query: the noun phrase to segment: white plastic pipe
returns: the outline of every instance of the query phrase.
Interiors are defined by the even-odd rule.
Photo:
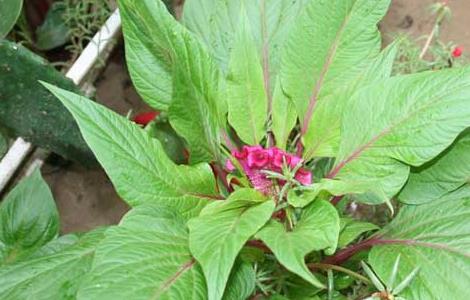
[[[95,35],[65,75],[77,85],[81,84],[83,80],[99,59],[119,32],[121,27],[121,21],[118,9],[116,9],[101,28]],[[0,162],[0,193],[2,192],[15,174],[34,147],[31,143],[25,141],[21,138],[17,138],[7,153]],[[42,161],[36,161],[32,163],[37,166],[42,165]]]

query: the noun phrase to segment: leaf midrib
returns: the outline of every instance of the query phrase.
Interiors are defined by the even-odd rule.
[[[325,64],[323,66],[318,79],[315,84],[313,92],[310,98],[308,107],[304,119],[302,126],[301,131],[302,136],[304,136],[308,130],[309,125],[318,101],[318,97],[322,88],[324,80],[334,59],[340,43],[343,34],[351,18],[352,13],[356,4],[357,0],[355,0],[351,6],[350,10],[341,24],[339,29],[331,46],[328,51]]]

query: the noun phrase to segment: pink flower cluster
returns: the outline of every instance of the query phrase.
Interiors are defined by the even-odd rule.
[[[260,146],[244,146],[241,151],[236,150],[232,152],[233,157],[239,162],[243,169],[243,170],[255,188],[266,194],[270,194],[272,191],[272,182],[262,170],[270,170],[278,173],[282,173],[282,169],[284,162],[292,169],[296,167],[302,160],[300,157],[287,153],[276,147],[272,147],[265,149]],[[312,183],[312,175],[310,171],[304,168],[300,168],[295,175],[295,179],[303,185],[308,185]],[[234,171],[235,168],[230,159],[226,161],[226,168],[230,171]]]

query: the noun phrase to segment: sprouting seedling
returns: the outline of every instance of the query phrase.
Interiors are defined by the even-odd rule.
[[[405,298],[398,296],[405,288],[409,286],[409,285],[419,272],[419,267],[416,268],[409,274],[399,284],[395,286],[395,282],[396,280],[400,262],[400,255],[398,255],[389,278],[386,282],[379,277],[372,269],[368,264],[361,260],[362,267],[373,284],[379,291],[375,293],[369,297],[363,300],[405,300]]]

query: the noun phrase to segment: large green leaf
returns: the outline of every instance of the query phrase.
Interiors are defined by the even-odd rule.
[[[215,202],[205,207],[198,217],[189,221],[188,226],[190,230],[190,246],[191,252],[201,265],[205,275],[208,287],[208,292],[209,300],[216,300],[221,299],[231,270],[238,254],[248,239],[252,236],[268,221],[272,214],[275,206],[274,202],[270,200],[266,201],[266,198],[258,192],[252,189],[240,189],[235,192],[225,201]]]
[[[184,6],[183,23],[201,39],[208,47],[224,70],[228,71],[230,52],[235,41],[234,37],[238,31],[239,27],[240,14],[244,9],[249,19],[254,38],[263,63],[264,74],[269,86],[268,90],[272,91],[280,63],[280,50],[295,18],[299,15],[308,0],[211,0],[187,0]]]
[[[0,209],[0,241],[5,247],[3,260],[0,259],[0,266],[3,263],[10,263],[32,252],[47,243],[58,235],[59,227],[59,215],[51,192],[47,184],[42,178],[38,169],[32,175],[24,179],[9,193],[1,204]]]
[[[123,220],[119,226],[109,229],[106,233],[105,238],[97,249],[91,272],[80,288],[77,299],[93,300],[144,299],[169,299],[173,300],[200,299],[207,299],[207,292],[203,274],[201,269],[189,252],[188,241],[188,235],[184,220],[176,211],[153,205],[144,205],[132,210]]]
[[[13,27],[17,20],[20,15],[23,3],[23,0],[4,0],[0,2],[0,12],[2,12],[0,20],[0,39],[5,37]]]
[[[470,136],[468,133],[462,137],[453,145],[434,161],[419,168],[412,170],[409,180],[399,195],[399,201],[409,204],[421,204],[438,199],[462,186],[470,184]]]
[[[253,145],[258,145],[266,134],[266,125],[268,114],[268,103],[260,57],[252,33],[248,19],[245,12],[243,10],[238,27],[238,32],[236,36],[231,55],[229,71],[227,83],[228,89],[227,94],[228,100],[228,120],[239,136],[245,143]]]
[[[327,201],[317,200],[303,210],[300,221],[297,224],[291,231],[287,231],[281,223],[273,220],[260,230],[256,236],[262,240],[272,251],[281,264],[290,271],[296,274],[317,287],[323,288],[324,286],[310,271],[305,264],[304,258],[309,253],[313,251],[324,250],[328,253],[333,253],[336,249],[340,227],[340,220],[336,208]]]
[[[172,90],[171,101],[167,101],[166,106],[160,108],[169,110],[170,123],[178,134],[186,139],[189,145],[191,162],[194,163],[219,159],[219,133],[224,115],[225,104],[219,94],[220,76],[218,68],[209,55],[202,43],[172,17],[162,1],[150,0],[136,1],[120,0],[120,6],[124,21],[124,28],[128,23],[128,45],[138,40],[137,45],[143,44],[143,39],[151,48],[140,47],[129,52],[144,60],[143,64],[129,58],[130,67],[140,70],[147,70],[151,74],[141,74],[136,82],[137,88],[142,79],[155,83],[160,79],[154,76],[161,73],[162,65],[167,69],[166,73],[171,74],[170,82]],[[148,51],[154,55],[153,61],[148,61]],[[155,96],[155,91],[150,88],[150,95]],[[139,41],[135,36],[142,36]]]
[[[217,197],[215,181],[209,165],[201,165],[189,167],[184,165],[178,166],[167,157],[159,141],[149,136],[147,132],[125,118],[90,100],[72,93],[44,83],[47,88],[62,101],[75,118],[86,141],[109,176],[120,196],[128,203],[133,206],[145,203],[154,203],[161,201],[168,205],[175,206],[185,214],[196,214],[209,200]]]
[[[65,89],[79,93],[79,88],[70,80],[48,63],[45,59],[29,50],[21,45],[5,40],[0,40],[0,127],[4,128],[11,137],[21,137],[25,140],[37,146],[58,154],[68,159],[90,166],[96,166],[97,163],[92,153],[81,136],[77,125],[66,108],[57,101],[55,97],[42,87],[38,80],[43,80]]]
[[[172,96],[172,56],[171,56],[173,44],[169,35],[172,29],[176,34],[180,34],[181,28],[177,26],[173,27],[173,21],[168,18],[161,18],[160,10],[154,7],[160,7],[159,0],[151,1],[140,1],[120,0],[119,3],[125,43],[126,60],[133,83],[142,98],[151,106],[159,110],[167,110],[171,102]]]
[[[468,299],[468,284],[470,280],[470,224],[468,220],[470,216],[470,188],[464,193],[460,193],[421,206],[405,206],[391,223],[378,233],[380,240],[376,241],[378,245],[373,248],[369,256],[369,261],[373,266],[375,271],[383,278],[389,278],[395,261],[398,255],[401,255],[400,266],[396,283],[402,281],[414,268],[419,267],[420,271],[411,284],[401,295],[407,299],[448,299],[463,300]]]
[[[70,300],[75,299],[78,286],[85,275],[90,269],[96,245],[99,243],[103,236],[103,230],[97,230],[84,235],[74,244],[50,255],[36,257],[32,259],[9,265],[0,268],[0,299],[27,299],[44,300],[59,299]]]
[[[390,0],[318,0],[309,2],[303,13],[296,22],[290,33],[282,54],[282,64],[281,73],[283,90],[293,99],[302,123],[302,130],[304,134],[309,130],[315,130],[308,126],[319,102],[328,100],[323,98],[348,82],[354,80],[358,73],[362,72],[360,66],[362,62],[377,55],[380,49],[381,41],[377,25],[387,10]]]
[[[354,78],[350,78],[345,84],[336,87],[335,91],[324,97],[324,100],[319,102],[310,122],[308,130],[306,131],[302,141],[304,145],[304,157],[307,161],[314,157],[334,157],[337,155],[340,142],[341,130],[341,123],[343,112],[347,107],[348,100],[354,92],[364,87],[373,85],[382,82],[390,77],[398,48],[398,42],[392,44],[385,49],[377,56],[359,63],[357,67],[358,69]]]
[[[344,114],[342,122],[342,138],[338,157],[334,167],[327,177],[348,181],[377,183],[377,195],[387,196],[370,196],[361,200],[370,203],[382,202],[397,193],[406,181],[409,173],[409,165],[419,166],[435,157],[452,143],[461,131],[470,125],[470,68],[464,68],[395,77],[379,84],[362,89],[351,97],[349,108]]]

